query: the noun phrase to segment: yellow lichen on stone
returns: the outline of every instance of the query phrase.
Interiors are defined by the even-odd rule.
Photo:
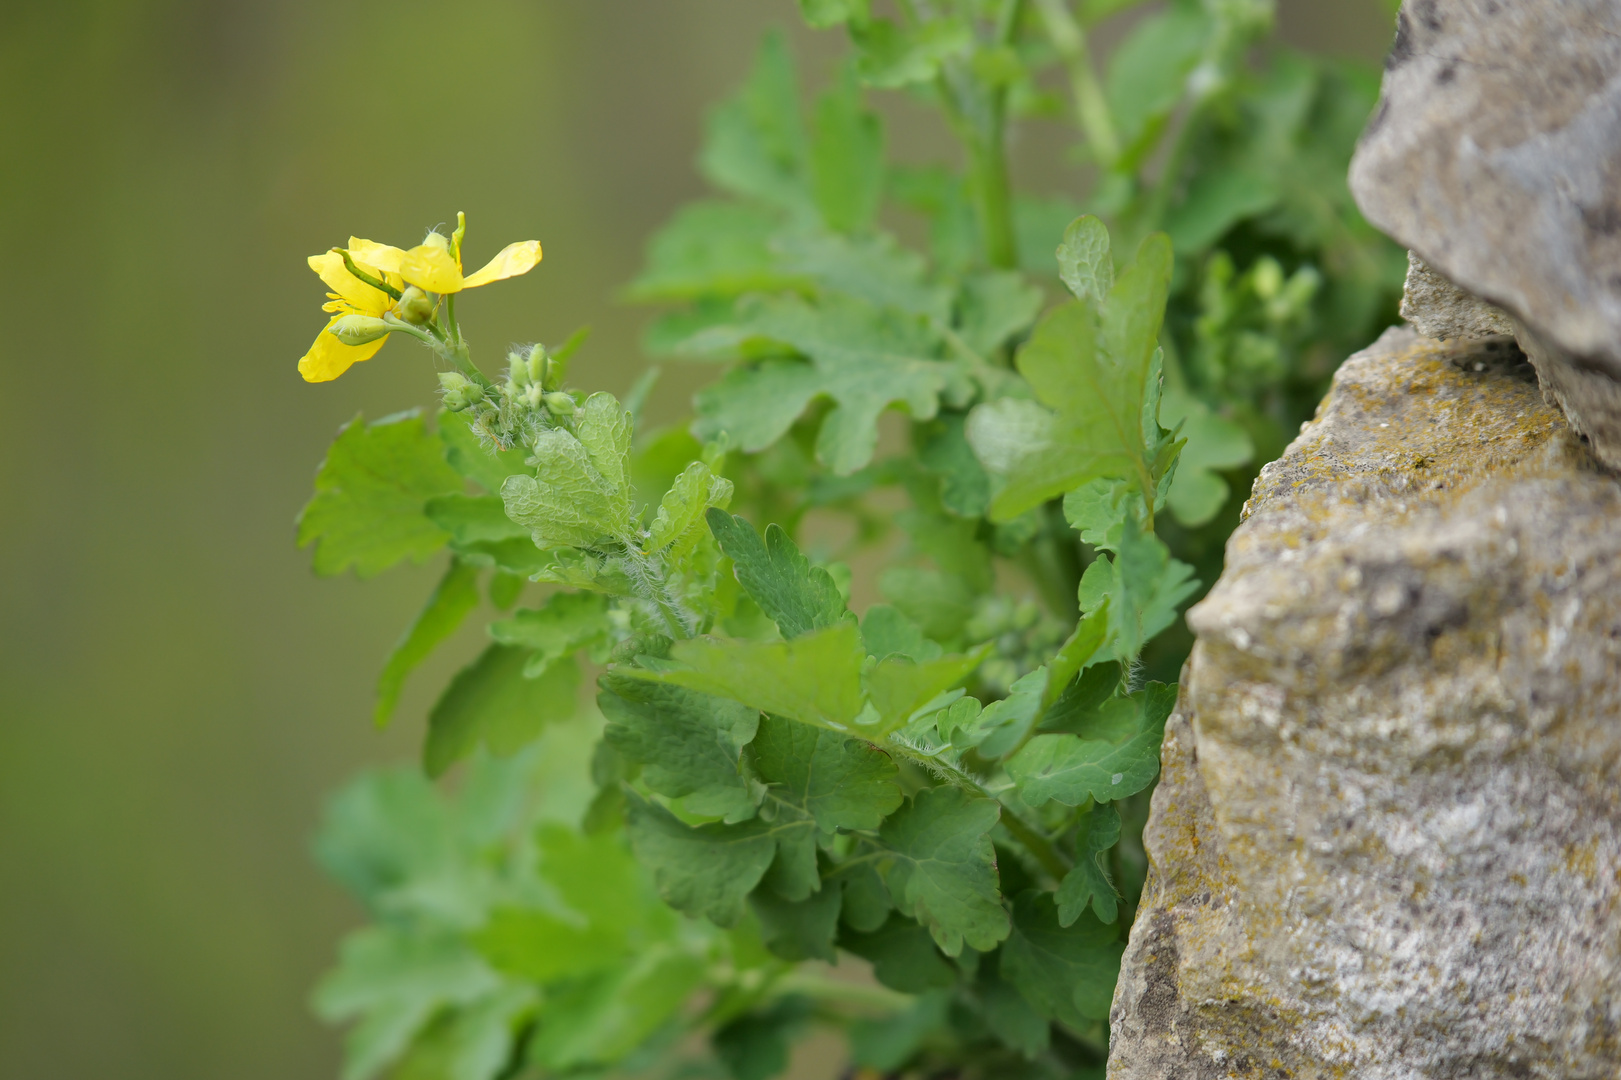
[[[1541,397],[1535,380],[1511,345],[1439,343],[1394,330],[1343,366],[1316,417],[1257,481],[1217,586],[1188,616],[1198,638],[1164,743],[1163,772],[1144,840],[1153,866],[1116,992],[1110,1077],[1149,1077],[1621,1075],[1614,1034],[1621,1030],[1621,522],[1621,488]]]

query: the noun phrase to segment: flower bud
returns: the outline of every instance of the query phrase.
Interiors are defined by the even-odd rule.
[[[358,314],[348,314],[338,320],[327,330],[347,346],[359,346],[378,340],[390,333],[390,327],[382,319]]]
[[[572,415],[576,409],[576,404],[571,396],[562,392],[551,392],[544,395],[543,400],[548,410],[555,415],[562,416]]]
[[[1269,256],[1263,256],[1258,260],[1252,271],[1253,288],[1257,296],[1264,301],[1276,297],[1284,286],[1284,278],[1282,268],[1276,259]]]
[[[403,320],[413,325],[420,326],[425,325],[433,320],[436,306],[423,290],[415,286],[407,286],[396,305],[396,311]]]
[[[508,353],[508,378],[514,388],[523,388],[532,382],[525,354],[515,350]]]
[[[544,385],[546,376],[547,354],[544,346],[536,344],[530,348],[527,359],[527,369],[531,381],[538,384]]]
[[[437,375],[443,391],[442,401],[445,407],[453,412],[460,412],[483,400],[483,391],[479,386],[457,372],[442,372]]]

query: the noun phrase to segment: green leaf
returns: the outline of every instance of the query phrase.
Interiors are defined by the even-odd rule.
[[[957,983],[957,974],[939,952],[928,930],[914,921],[898,915],[892,915],[878,929],[864,934],[847,928],[839,934],[839,945],[873,964],[875,977],[884,985],[903,993],[920,994],[932,989],[950,987]]]
[[[1060,925],[1066,927],[1073,925],[1089,905],[1099,920],[1106,924],[1114,923],[1118,916],[1118,895],[1104,865],[1107,850],[1119,840],[1121,829],[1120,815],[1112,804],[1101,804],[1090,811],[1077,830],[1077,857],[1075,865],[1062,881],[1055,897]]]
[[[636,947],[644,946],[649,923],[646,890],[639,868],[616,835],[607,834],[588,837],[556,824],[543,826],[537,837],[541,879],[566,903],[568,909],[511,907],[498,909],[473,937],[475,946],[498,970],[541,984],[591,974],[617,965]]]
[[[868,0],[799,0],[801,14],[807,24],[815,28],[824,29],[843,24],[852,20],[865,21],[868,16]]]
[[[976,670],[990,651],[989,644],[966,655],[950,655],[919,663],[905,656],[889,656],[862,672],[862,683],[879,718],[877,728],[870,729],[876,734],[886,734],[904,725],[912,715],[943,693],[958,686]]]
[[[960,636],[966,623],[973,617],[979,593],[957,573],[948,573],[917,567],[890,567],[879,575],[880,590],[898,609],[920,625],[926,635],[932,639],[950,641]]]
[[[490,624],[489,633],[501,645],[524,647],[532,652],[523,672],[526,678],[535,679],[554,663],[583,649],[589,650],[594,661],[603,662],[615,641],[606,599],[598,595],[575,593],[555,593],[547,598],[543,608],[517,610],[510,618]]]
[[[495,643],[455,676],[430,712],[428,737],[424,747],[424,767],[430,776],[438,776],[482,741],[495,754],[509,755],[535,739],[545,725],[574,715],[579,669],[568,659],[551,665],[540,678],[526,679],[523,673],[531,657],[529,650]]]
[[[1118,279],[1102,307],[1079,301],[1057,308],[1044,317],[1018,355],[1017,365],[1048,412],[1032,403],[1010,398],[978,406],[970,416],[967,436],[989,471],[1001,482],[990,509],[994,520],[1007,521],[1042,502],[1100,477],[1128,479],[1142,490],[1154,490],[1164,466],[1160,459],[1162,448],[1154,415],[1158,399],[1156,343],[1163,316],[1171,267],[1170,243],[1160,233],[1146,240],[1135,263]]]
[[[849,26],[851,37],[856,47],[857,74],[868,85],[880,88],[893,88],[935,80],[943,61],[965,53],[973,47],[973,30],[963,21],[956,18],[935,19],[910,28],[904,28],[889,20],[880,18]]]
[[[1064,496],[1063,509],[1066,519],[1080,534],[1084,541],[1103,551],[1115,552],[1119,549],[1122,530],[1128,516],[1141,517],[1143,504],[1138,488],[1129,481],[1099,477],[1088,481]]]
[[[778,628],[785,639],[795,638],[815,630],[838,625],[848,618],[843,598],[826,568],[813,567],[782,528],[774,524],[768,526],[763,540],[746,519],[713,508],[706,513],[707,524],[724,554],[733,561],[736,579]]]
[[[884,185],[884,154],[882,126],[877,116],[865,108],[853,71],[846,65],[828,92],[819,97],[814,114],[814,138],[809,159],[814,199],[826,225],[843,233],[870,228],[880,204]]]
[[[1040,667],[1018,679],[1011,687],[1008,696],[989,705],[971,722],[951,736],[956,745],[976,747],[981,757],[992,760],[1005,756],[1021,744],[1043,711],[1049,674],[1046,667]]]
[[[541,1020],[529,1047],[529,1060],[545,1069],[565,1072],[591,1065],[611,1065],[642,1045],[650,1036],[672,1018],[703,983],[708,966],[705,958],[669,945],[657,945],[643,952],[630,965],[547,996]]]
[[[876,930],[884,924],[893,908],[887,889],[878,873],[871,863],[861,862],[841,867],[836,873],[836,880],[843,886],[843,903],[841,918],[844,926],[855,933],[868,933]]]
[[[863,642],[868,654],[879,661],[892,656],[900,656],[917,661],[930,661],[940,658],[942,650],[940,645],[924,636],[920,627],[896,608],[886,604],[876,604],[869,608],[861,623]]]
[[[712,1048],[734,1080],[770,1080],[788,1068],[790,1038],[797,1034],[808,1012],[807,1003],[802,999],[790,997],[780,999],[768,1006],[736,1018],[720,1027],[711,1037]]]
[[[559,428],[543,428],[534,440],[537,476],[519,475],[508,477],[501,492],[508,517],[530,529],[536,547],[549,548],[564,546],[587,548],[627,536],[631,532],[629,454],[632,433],[630,417],[611,394],[596,393],[576,412],[574,434]]]
[[[462,479],[445,463],[439,442],[428,432],[420,412],[400,413],[368,424],[358,416],[342,428],[316,475],[314,496],[301,512],[298,523],[298,545],[316,544],[313,562],[317,574],[334,575],[353,567],[358,577],[368,578],[406,559],[420,563],[444,545],[447,534],[424,515],[424,503],[432,497],[461,490]]]
[[[1028,328],[1039,313],[1044,299],[1043,293],[1022,275],[1012,271],[982,271],[964,280],[960,304],[961,336],[970,347],[982,356],[990,355],[1010,338]]]
[[[1109,233],[1100,219],[1087,215],[1078,218],[1068,226],[1056,253],[1060,278],[1077,299],[1102,304],[1108,299],[1114,283],[1114,274]]]
[[[753,453],[777,441],[814,398],[828,397],[836,406],[823,418],[816,445],[816,458],[838,475],[849,475],[869,463],[877,443],[877,418],[894,404],[905,408],[916,420],[934,417],[940,396],[958,369],[935,358],[938,342],[924,319],[876,307],[863,300],[832,292],[814,306],[797,297],[766,298],[756,303],[740,322],[741,331],[780,343],[809,358],[809,365],[777,360],[752,368],[738,368],[694,398],[700,415],[693,432],[706,441],[727,432],[743,451]]]
[[[471,429],[471,414],[467,412],[456,413],[441,411],[435,419],[446,462],[460,474],[493,495],[498,494],[507,476],[531,471],[525,463],[526,452],[519,449],[492,452],[483,445]]]
[[[429,498],[424,505],[424,512],[434,523],[450,535],[453,548],[460,549],[485,543],[519,539],[532,546],[529,530],[508,518],[501,497],[493,495],[474,496],[456,493]]]
[[[368,1080],[399,1057],[422,1028],[442,1008],[474,1001],[500,988],[500,977],[455,935],[376,926],[353,933],[342,943],[339,966],[322,979],[312,999],[316,1013],[331,1023],[362,1018],[346,1039],[343,1080]]]
[[[540,997],[531,986],[508,984],[486,995],[441,1014],[421,1032],[393,1075],[399,1078],[442,1077],[446,1080],[495,1080],[511,1057],[522,1025],[534,1013]]]
[[[604,557],[593,553],[569,548],[561,548],[542,553],[541,566],[530,575],[534,581],[554,584],[611,595],[631,597],[637,593],[621,559]]]
[[[947,411],[929,423],[914,425],[919,463],[928,471],[940,477],[940,502],[947,512],[965,518],[977,518],[983,515],[990,502],[990,479],[964,435],[964,414]]]
[[[763,793],[760,785],[748,776],[741,761],[742,748],[755,738],[760,713],[741,704],[681,688],[608,674],[602,677],[599,705],[609,724],[604,735],[609,744],[629,760],[643,764],[643,780],[652,791],[683,800],[683,807],[692,814],[734,822],[752,818]]]
[[[1146,788],[1158,774],[1160,749],[1165,722],[1175,704],[1175,688],[1152,682],[1148,687],[1129,696],[1130,710],[1099,712],[1111,722],[1108,729],[1091,732],[1091,739],[1069,734],[1038,734],[1007,762],[1007,772],[1025,803],[1037,808],[1052,800],[1076,807],[1090,798],[1101,803],[1123,798]]]
[[[806,287],[810,284],[800,272],[785,264],[774,247],[774,239],[783,227],[780,214],[762,207],[732,202],[699,201],[685,206],[649,240],[645,268],[627,288],[628,299],[646,302],[686,301],[709,297],[734,297],[750,292]],[[683,338],[713,320],[713,315],[678,337]]]
[[[729,504],[733,491],[732,481],[716,476],[701,460],[690,463],[676,479],[663,498],[649,532],[646,550],[650,553],[662,553],[668,565],[678,566],[682,565],[702,535],[700,524],[711,509],[718,513]]]
[[[835,884],[800,899],[785,899],[769,888],[758,888],[750,897],[751,907],[760,923],[763,941],[774,956],[794,962],[816,959],[836,964],[837,957],[833,942],[840,912],[841,891]]]
[[[767,715],[762,720],[752,748],[760,775],[770,786],[768,796],[777,807],[789,807],[813,820],[820,832],[873,830],[902,803],[895,764],[883,750],[869,742]]]
[[[1177,521],[1187,527],[1196,527],[1210,521],[1226,503],[1230,493],[1228,483],[1217,474],[1219,470],[1232,469],[1249,463],[1254,455],[1254,445],[1245,429],[1237,423],[1218,416],[1205,404],[1184,391],[1167,390],[1162,401],[1161,415],[1166,426],[1178,427],[1187,440],[1177,460],[1177,467],[1166,500]]]
[[[632,845],[639,861],[652,870],[658,891],[670,906],[695,917],[704,917],[722,927],[734,926],[742,915],[744,902],[770,866],[777,844],[767,825],[758,820],[736,825],[708,824],[693,828],[681,822],[667,810],[632,793],[627,796],[628,829]]]
[[[348,783],[329,803],[316,839],[315,854],[324,869],[374,912],[399,910],[399,892],[409,891],[414,881],[457,876],[461,871],[457,824],[451,808],[418,769],[365,772]]]
[[[1051,893],[1026,892],[1014,904],[1013,930],[1001,955],[1001,975],[1014,984],[1040,1014],[1075,1030],[1086,1030],[1089,1021],[1107,1020],[1125,944],[1118,941],[1117,929],[1083,913],[1069,928],[1060,926]]]
[[[806,141],[799,109],[798,89],[790,55],[782,35],[773,32],[764,38],[752,75],[736,96],[712,110],[706,121],[705,139],[698,164],[708,180],[721,189],[788,210],[808,207],[809,197],[805,180]]]
[[[1075,675],[1103,659],[1103,650],[1108,638],[1107,608],[1100,611],[1090,611],[1084,616],[1047,665],[1049,677],[1043,697],[1042,723],[1046,725],[1054,709],[1075,687]],[[1118,682],[1118,667],[1114,677]]]
[[[395,708],[406,676],[428,656],[436,646],[452,635],[478,603],[478,570],[454,559],[422,609],[392,650],[378,679],[373,721],[380,727],[387,724]]]
[[[786,899],[799,900],[821,887],[816,861],[816,835],[843,830],[874,830],[902,801],[895,764],[885,752],[873,744],[823,728],[816,728],[768,715],[762,719],[752,747],[755,766],[761,779],[768,784],[767,808],[780,847],[768,883]]]
[[[859,673],[865,657],[856,624],[849,622],[803,635],[793,641],[765,643],[698,639],[677,642],[671,653],[677,665],[655,671],[624,670],[626,676],[664,682],[738,701],[765,712],[848,733],[864,706]]]
[[[1124,147],[1118,168],[1135,168],[1157,143],[1158,136],[1187,89],[1189,79],[1214,35],[1210,19],[1198,5],[1174,5],[1162,13],[1141,20],[1112,54],[1106,80],[1106,96]]]
[[[986,1024],[997,1038],[1027,1059],[1034,1060],[1049,1048],[1051,1034],[1048,1020],[1037,1013],[1015,986],[995,973],[982,972],[976,984]]]
[[[899,909],[927,927],[943,952],[952,957],[960,954],[964,944],[986,952],[1008,935],[1008,918],[998,891],[994,852],[988,834],[1000,818],[1000,805],[989,799],[973,797],[954,786],[922,790],[884,823],[879,833],[887,854],[883,871],[890,893]]]
[[[878,308],[943,322],[950,317],[951,289],[930,281],[927,261],[885,233],[851,236],[819,231],[790,233],[779,238],[778,248],[785,263],[814,282],[819,294],[839,294],[860,300]]]
[[[1118,662],[1109,661],[1092,666],[1067,685],[1043,713],[1040,730],[1044,732],[1060,732],[1080,734],[1091,725],[1100,706],[1114,698],[1120,688],[1122,667]],[[1082,621],[1082,625],[1101,626],[1104,622],[1094,616]],[[1101,646],[1102,634],[1095,634],[1096,639]]]
[[[1135,520],[1128,518],[1123,525],[1119,552],[1112,564],[1112,577],[1108,591],[1109,622],[1117,657],[1124,662],[1136,657],[1145,643],[1172,623],[1182,602],[1198,588],[1199,582],[1192,577],[1192,567],[1172,558],[1168,547],[1155,535],[1142,533]]]
[[[1213,245],[1234,225],[1271,209],[1281,199],[1278,178],[1266,170],[1263,163],[1251,161],[1249,167],[1204,169],[1193,178],[1183,199],[1167,217],[1165,227],[1177,253],[1200,254]]]

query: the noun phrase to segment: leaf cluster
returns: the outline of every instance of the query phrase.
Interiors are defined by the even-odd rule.
[[[370,575],[439,555],[447,567],[379,675],[375,720],[388,723],[412,671],[479,617],[486,638],[429,709],[422,767],[454,789],[407,771],[365,775],[335,800],[319,845],[322,860],[370,912],[315,996],[318,1012],[351,1027],[344,1080],[693,1071],[765,1080],[785,1070],[790,1042],[817,1025],[842,1031],[856,1065],[889,1073],[1046,1078],[1102,1076],[1109,1004],[1147,868],[1139,840],[1185,645],[1178,616],[1219,569],[1219,548],[1257,455],[1275,450],[1324,376],[1313,358],[1365,334],[1390,301],[1389,250],[1354,213],[1340,179],[1369,84],[1360,72],[1264,46],[1271,10],[1263,0],[1174,0],[1134,19],[1107,66],[1093,64],[1091,36],[1137,0],[953,0],[881,11],[863,0],[800,0],[808,24],[844,33],[850,48],[827,88],[806,99],[781,36],[768,37],[745,85],[708,115],[699,165],[714,194],[685,207],[654,237],[629,297],[664,308],[646,339],[649,352],[717,366],[686,425],[639,431],[633,406],[548,381],[546,416],[498,447],[461,412],[355,420],[338,434],[298,528],[319,573]],[[1084,205],[1013,194],[1006,130],[1024,116],[1070,114],[1096,179]],[[961,167],[894,165],[871,91],[901,90],[934,105],[963,148]],[[913,250],[888,229],[904,213],[922,217],[928,243]],[[826,978],[808,961],[867,963],[870,982]],[[705,1034],[710,1053],[691,1061],[692,1031]]]

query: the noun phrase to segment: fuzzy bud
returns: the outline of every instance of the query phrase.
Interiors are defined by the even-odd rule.
[[[415,326],[424,326],[434,319],[436,305],[424,291],[415,286],[407,286],[396,304],[396,311],[401,319]]]
[[[508,354],[508,377],[514,388],[522,388],[528,385],[532,380],[525,354],[515,350]]]
[[[339,319],[327,330],[344,344],[350,346],[359,346],[378,340],[390,333],[390,327],[382,319],[358,314],[348,314]]]
[[[483,399],[483,391],[479,386],[457,372],[442,372],[437,375],[443,391],[442,401],[445,407],[453,412],[460,412],[476,404]]]
[[[551,392],[544,395],[543,400],[547,409],[553,414],[559,416],[570,416],[576,411],[576,404],[570,395],[560,392]]]
[[[547,362],[547,355],[545,347],[537,344],[529,350],[527,360],[527,369],[531,381],[538,384],[545,385]]]

